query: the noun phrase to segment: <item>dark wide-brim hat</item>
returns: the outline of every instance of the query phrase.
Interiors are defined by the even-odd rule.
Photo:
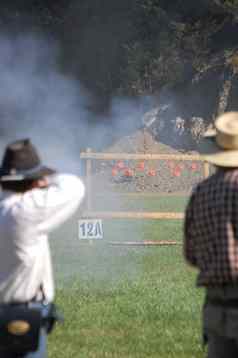
[[[234,168],[238,167],[238,112],[227,112],[219,116],[215,121],[213,129],[209,129],[204,135],[204,137],[200,144],[200,148],[198,149],[204,160],[210,163],[220,167]]]
[[[31,142],[30,139],[22,139],[9,144],[6,148],[5,151],[0,169],[0,182],[15,181],[31,180],[35,179],[39,179],[45,176],[54,174],[56,172],[55,170],[43,165],[40,158],[36,148]]]

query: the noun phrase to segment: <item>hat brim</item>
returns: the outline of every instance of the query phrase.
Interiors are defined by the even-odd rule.
[[[47,176],[51,175],[56,174],[56,170],[52,169],[54,168],[45,167],[47,166],[42,166],[38,173],[33,174],[30,176],[28,176],[32,178],[31,179],[37,178],[36,179]]]
[[[238,167],[238,150],[227,150],[223,149],[216,144],[215,138],[215,134],[213,135],[209,135],[203,138],[203,140],[199,143],[198,150],[199,154],[201,155],[201,159],[210,163],[214,165],[222,167],[233,168]]]
[[[0,168],[0,182],[14,181],[18,181],[35,180],[39,179],[43,177],[51,175],[56,174],[57,171],[55,169],[44,166],[39,166],[36,170],[24,171],[20,171],[13,174],[11,173],[7,173]]]

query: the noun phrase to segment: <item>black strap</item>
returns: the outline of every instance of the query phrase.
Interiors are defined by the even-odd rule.
[[[43,284],[41,283],[37,291],[37,292],[29,302],[43,302],[46,301],[46,298],[43,287]],[[41,296],[40,301],[39,300],[38,296],[40,292]]]
[[[42,323],[44,327],[45,327],[48,334],[50,334],[52,331],[54,327],[57,322],[62,323],[64,322],[64,318],[62,314],[59,311],[57,306],[53,303],[52,303],[48,305],[48,312],[47,316],[42,319]]]
[[[221,306],[225,308],[238,308],[238,298],[230,299],[225,299],[215,298],[207,297],[206,302],[207,303],[209,304]]]

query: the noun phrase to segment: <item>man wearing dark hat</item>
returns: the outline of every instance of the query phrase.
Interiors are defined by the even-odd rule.
[[[56,315],[53,304],[54,294],[54,287],[50,252],[48,242],[48,233],[60,225],[74,213],[84,198],[84,185],[78,177],[68,174],[60,174],[42,164],[36,149],[28,139],[16,141],[7,146],[0,170],[0,182],[2,189],[0,201],[0,357],[8,358],[13,357],[42,358],[47,356],[46,347],[46,333],[51,330]]]
[[[204,160],[214,165],[218,169],[215,173],[205,180],[198,184],[191,196],[186,210],[184,230],[184,254],[188,262],[199,270],[197,285],[205,288],[206,294],[205,303],[203,309],[203,323],[204,337],[208,347],[208,358],[238,358],[238,352],[238,112],[229,112],[220,116],[215,122],[215,129],[206,140]]]

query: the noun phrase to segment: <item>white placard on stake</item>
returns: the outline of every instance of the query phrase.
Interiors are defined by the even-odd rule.
[[[88,219],[83,220],[79,220],[78,223],[78,237],[80,240],[89,239],[89,240],[96,239],[103,239],[103,227],[102,220],[98,219]]]

